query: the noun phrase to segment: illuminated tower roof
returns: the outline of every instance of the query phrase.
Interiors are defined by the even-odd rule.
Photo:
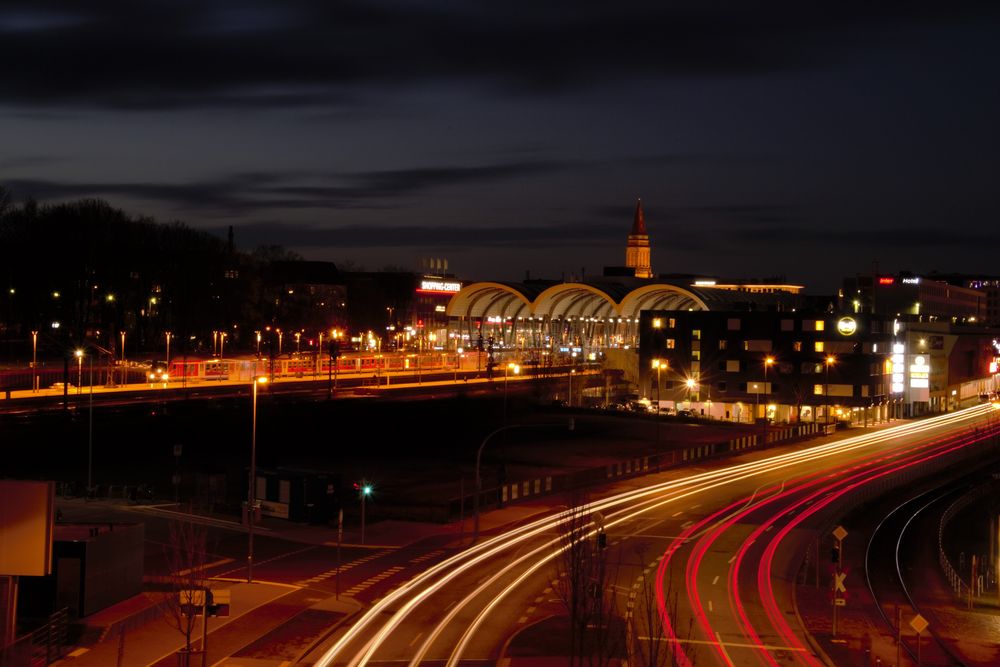
[[[641,199],[639,199],[636,206],[632,228],[628,238],[626,253],[626,266],[634,269],[636,278],[652,278],[652,272],[650,258],[650,244],[645,222]]]

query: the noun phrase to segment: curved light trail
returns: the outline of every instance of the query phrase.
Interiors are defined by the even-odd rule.
[[[491,614],[500,608],[501,602],[557,557],[565,546],[558,535],[559,526],[579,510],[575,508],[561,511],[485,540],[427,569],[371,606],[316,662],[317,667],[327,667],[336,661],[349,667],[362,667],[391,646],[394,637],[419,610],[436,619],[423,642],[407,658],[414,667],[425,659],[434,646],[445,641],[447,632],[451,638],[448,666],[456,665]],[[744,463],[630,490],[589,503],[586,509],[606,514],[605,526],[611,528],[681,500],[763,474],[850,453],[872,451],[864,459],[875,459],[896,439],[978,420],[991,408],[986,405]],[[769,485],[764,492],[742,499],[687,528],[667,551],[657,571],[661,577],[672,556],[688,540],[743,505],[749,511],[776,496],[791,493],[780,485]],[[669,636],[673,636],[660,587],[657,601]],[[474,578],[488,564],[493,574],[481,582]],[[446,614],[439,614],[446,604],[451,606]],[[788,642],[795,639],[789,628]],[[821,480],[829,471],[816,474]],[[724,665],[729,660],[722,651]]]

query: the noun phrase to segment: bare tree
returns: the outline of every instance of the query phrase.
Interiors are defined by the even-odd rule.
[[[185,644],[181,652],[184,656],[184,665],[190,659],[192,639],[197,628],[199,618],[192,608],[201,604],[198,598],[192,595],[192,591],[200,591],[203,596],[208,588],[208,581],[205,574],[206,556],[206,541],[207,531],[204,526],[188,521],[172,521],[169,526],[169,541],[165,548],[169,572],[168,577],[169,593],[166,601],[168,622],[184,636]]]
[[[558,594],[567,610],[569,623],[569,655],[571,667],[606,667],[624,656],[626,646],[623,620],[618,613],[617,596],[613,587],[619,567],[609,562],[606,541],[599,516],[596,527],[589,505],[576,503],[560,526],[563,555],[558,562],[559,576]]]
[[[666,580],[667,587],[664,593],[664,610],[659,605],[656,577],[649,574],[654,565],[645,566],[646,544],[640,544],[635,549],[640,565],[644,569],[639,578],[639,586],[635,593],[630,611],[627,616],[628,664],[640,667],[677,667],[680,663],[680,650],[677,641],[670,641],[666,634],[664,620],[660,614],[666,613],[672,619],[677,619],[678,597],[670,579]],[[689,638],[693,631],[693,619],[684,635]],[[689,654],[689,663],[694,665],[694,656]]]

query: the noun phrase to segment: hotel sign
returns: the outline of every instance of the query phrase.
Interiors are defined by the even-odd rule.
[[[853,335],[857,330],[857,323],[855,319],[850,317],[843,317],[838,320],[836,325],[838,333],[845,336]]]
[[[460,291],[463,285],[459,282],[434,280],[422,280],[421,285],[418,291],[427,292],[450,293],[456,293]]]

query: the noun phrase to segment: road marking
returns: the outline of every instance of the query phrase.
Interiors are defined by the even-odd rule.
[[[527,619],[527,616],[523,616],[518,619],[517,624],[522,624],[526,623]]]
[[[530,607],[526,610],[526,615],[530,615],[534,613],[536,611],[536,607],[534,606]]]
[[[714,608],[712,600],[709,600],[708,603],[708,607],[710,612],[714,612]]]
[[[181,570],[175,573],[178,576],[185,576],[199,570],[205,570],[214,567],[228,564],[235,560],[231,558],[226,558],[205,564],[200,567],[194,567]]]
[[[692,510],[700,507],[701,505],[699,502],[698,504],[691,505],[689,509],[693,509]]]
[[[684,513],[682,512],[684,511],[679,511],[671,515],[672,517],[676,517]]]
[[[84,654],[90,650],[89,648],[82,647],[77,649],[76,649],[69,653],[66,657],[74,658],[78,657]]]
[[[718,576],[720,575],[716,575],[713,580],[711,584],[716,585],[720,577]]]
[[[713,641],[679,638],[674,638],[643,636],[638,636],[638,639],[645,641],[660,641],[668,643],[680,643],[706,645],[721,645],[733,648],[743,648],[764,649],[770,651],[781,651],[804,652],[808,650],[801,647],[781,646],[762,644],[757,644],[730,642]]]
[[[424,633],[420,631],[409,644],[411,647],[422,637]]]
[[[732,564],[736,558],[735,554],[734,556],[729,559],[728,562],[730,564]]]
[[[724,657],[729,667],[735,667],[735,666],[726,649],[725,644],[721,640],[720,634],[716,631],[715,635],[721,649]]]
[[[682,529],[685,529],[692,525],[694,522],[690,520],[688,521],[687,521],[681,525]]]

